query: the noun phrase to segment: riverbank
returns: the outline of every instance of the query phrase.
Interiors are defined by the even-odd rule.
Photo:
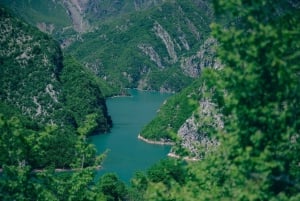
[[[178,155],[174,153],[170,152],[169,154],[168,152],[168,157],[179,159],[181,158],[186,161],[195,162],[201,160],[197,158],[192,157],[194,158],[189,157],[185,156],[187,157],[181,157]]]
[[[57,168],[53,170],[55,171],[54,172],[58,173],[67,172],[74,172],[83,170],[85,168],[79,168],[67,169],[61,168]],[[48,171],[45,169],[34,169],[30,172],[32,173],[36,173]],[[103,167],[99,166],[95,166],[97,167],[89,167],[92,168],[94,170],[99,170]],[[1,169],[0,167],[0,173],[4,172],[3,171],[2,167]]]
[[[165,145],[175,145],[175,143],[174,142],[162,141],[156,141],[147,139],[143,137],[139,134],[138,137],[138,139],[150,144]],[[191,157],[185,156],[187,157],[182,157],[172,152],[170,152],[166,155],[169,157],[178,159],[182,158],[183,160],[191,162],[195,162],[200,160],[199,158]]]
[[[174,142],[166,141],[162,141],[164,140],[160,141],[150,140],[143,137],[139,134],[138,137],[138,139],[145,142],[150,144],[165,145],[175,145],[175,144]]]

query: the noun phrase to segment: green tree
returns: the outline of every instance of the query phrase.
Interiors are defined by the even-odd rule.
[[[98,183],[98,200],[115,201],[122,201],[126,200],[127,192],[127,190],[125,184],[121,181],[119,179],[117,175],[113,173],[107,173],[101,177]]]
[[[185,174],[184,162],[173,159],[165,159],[163,160],[149,168],[147,172],[148,179],[152,182],[162,182],[167,185],[169,184],[169,183],[172,179],[179,183],[185,183]]]
[[[216,14],[220,16],[225,16],[227,22],[226,26],[220,25],[212,25],[213,35],[219,41],[218,54],[224,69],[217,71],[207,69],[204,75],[209,83],[214,83],[216,90],[214,99],[221,107],[224,117],[224,129],[217,133],[220,144],[217,151],[209,155],[202,161],[190,165],[187,175],[192,175],[184,185],[173,184],[167,192],[175,200],[300,200],[300,170],[299,166],[300,158],[300,122],[299,118],[300,110],[300,67],[299,63],[300,59],[300,17],[299,6],[292,1],[285,1],[281,0],[273,1],[220,0],[215,2]],[[152,200],[168,200],[164,194],[164,187],[160,184],[148,187],[148,192],[152,192]]]
[[[218,51],[218,55],[224,65],[224,69],[218,72],[216,85],[220,91],[224,91],[222,105],[224,114],[225,126],[223,131],[218,134],[221,144],[218,154],[208,159],[205,166],[215,175],[210,180],[216,179],[210,191],[215,193],[208,196],[215,199],[219,198],[241,200],[276,200],[299,199],[299,162],[300,158],[299,151],[300,140],[299,135],[300,124],[299,117],[300,110],[298,102],[300,101],[299,83],[300,27],[298,22],[300,18],[299,9],[284,1],[217,1],[216,6],[216,11],[228,16],[233,15],[231,19],[236,20],[234,24],[227,27],[213,25],[214,35],[220,43]],[[222,166],[216,169],[210,166]]]
[[[74,127],[79,129],[78,132],[86,132],[86,134],[92,134],[96,132],[108,132],[112,124],[111,118],[108,114],[106,104],[100,88],[101,84],[98,78],[76,61],[76,60],[69,56],[64,59],[64,67],[60,75],[60,78],[63,84],[63,91],[65,95],[65,109],[64,114],[60,115],[65,117]]]
[[[37,131],[32,129],[25,124],[17,117],[6,118],[0,113],[0,200],[47,200],[51,201],[60,200],[74,201],[81,200],[95,200],[96,194],[94,180],[94,171],[96,166],[99,166],[102,158],[96,156],[95,148],[84,139],[73,134],[70,139],[65,137],[69,135],[58,135],[59,130],[57,126],[49,126],[43,129]],[[84,161],[81,160],[84,155]]]

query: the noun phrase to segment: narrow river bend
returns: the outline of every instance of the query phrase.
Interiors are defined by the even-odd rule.
[[[110,133],[100,135],[92,136],[91,140],[96,146],[99,153],[103,153],[105,150],[109,150],[108,154],[103,164],[103,168],[99,170],[98,175],[110,172],[118,173],[119,178],[125,182],[129,182],[130,179],[136,171],[143,171],[161,159],[166,158],[171,146],[167,146],[148,144],[137,139],[137,137],[142,128],[155,117],[157,111],[164,101],[171,94],[134,90],[130,90],[131,96],[129,97],[119,97],[107,99],[107,105],[109,113],[112,117],[113,121],[113,127]]]

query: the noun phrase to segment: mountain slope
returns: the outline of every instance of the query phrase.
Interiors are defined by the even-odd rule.
[[[41,30],[53,34],[57,37],[65,36],[70,33],[74,34],[79,33],[83,33],[91,30],[101,21],[127,13],[148,8],[156,5],[162,2],[162,0],[132,0],[122,1],[100,0],[33,0],[29,1],[25,0],[0,0],[0,3],[8,7],[27,21]]]
[[[166,0],[138,0],[118,1],[96,0],[61,0],[51,1],[47,0],[19,1],[0,0],[2,4],[10,8],[16,13],[41,30],[49,33],[59,40],[62,47],[67,48],[66,52],[71,53],[78,60],[100,77],[117,93],[122,93],[121,89],[128,87],[136,87],[141,89],[167,91],[178,91],[189,83],[201,73],[201,69],[212,62],[211,58],[203,55],[212,40],[208,38],[209,25],[214,18],[211,1],[197,0],[178,1]]]
[[[0,82],[1,86],[0,93],[0,100],[7,105],[15,107],[24,115],[42,124],[56,124],[62,126],[70,126],[76,128],[82,124],[86,115],[95,114],[99,117],[96,128],[106,132],[110,126],[110,118],[107,113],[104,97],[101,92],[98,79],[86,69],[77,64],[64,61],[62,53],[58,44],[47,35],[16,18],[1,8],[1,32],[0,41],[1,45],[0,54]],[[76,104],[85,105],[85,108],[78,108],[70,107],[71,103],[70,97],[67,93],[72,93],[72,98],[77,98]],[[85,97],[75,93],[74,84],[77,91],[85,91]],[[86,81],[75,82],[80,78],[85,78]],[[75,116],[81,116],[81,119],[76,118]],[[87,102],[94,99],[93,103]],[[85,85],[88,81],[88,86]]]
[[[87,136],[97,131],[106,132],[111,127],[111,121],[106,109],[105,100],[100,90],[100,80],[72,58],[68,57],[64,58],[58,44],[48,36],[19,19],[0,7],[0,137],[0,200],[93,200],[91,185],[94,181],[93,173],[95,168],[99,168],[101,157],[97,155],[95,147],[87,141]]]
[[[57,36],[69,27],[72,27],[72,21],[69,16],[61,1],[39,0],[33,0],[29,1],[23,0],[0,0],[0,4],[4,5],[14,12],[17,15],[29,23],[43,31]]]
[[[213,82],[214,81],[214,77],[207,72],[181,91],[169,98],[159,110],[156,117],[148,124],[143,129],[140,134],[144,139],[148,139],[160,142],[175,142],[170,153],[171,156],[186,156],[197,159],[202,158],[209,152],[216,147],[218,143],[215,139],[214,133],[223,128],[223,120],[221,112],[216,103],[217,101],[215,97],[217,96]]]
[[[200,75],[201,69],[211,62],[209,57],[206,63],[203,59],[203,47],[210,46],[212,40],[208,38],[209,30],[209,25],[213,18],[210,4],[202,1],[166,1],[150,9],[132,13],[99,25],[95,31],[82,35],[81,39],[69,46],[66,51],[74,56],[112,86],[121,88],[128,87],[137,87],[141,89],[167,91],[177,91],[188,84],[196,77]]]

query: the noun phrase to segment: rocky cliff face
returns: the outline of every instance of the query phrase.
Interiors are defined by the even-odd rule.
[[[216,58],[216,47],[217,43],[215,39],[211,38],[208,38],[201,46],[196,54],[189,57],[183,57],[181,60],[180,65],[183,70],[188,76],[193,77],[199,77],[203,68],[207,67],[216,69],[220,68],[220,63]]]
[[[154,25],[153,29],[156,35],[161,39],[165,46],[170,58],[170,61],[167,61],[172,64],[178,61],[177,55],[175,50],[175,46],[173,41],[171,37],[167,31],[157,22],[155,22]]]
[[[88,20],[85,18],[85,14],[88,7],[90,3],[90,0],[63,0],[63,4],[72,20],[74,30],[75,30],[80,33],[82,33],[88,31],[90,27]]]
[[[94,27],[89,22],[95,22],[100,19],[104,19],[108,17],[117,16],[124,13],[143,10],[144,9],[155,6],[164,1],[162,0],[133,0],[125,2],[126,1],[118,1],[96,0],[61,0],[63,3],[68,13],[72,20],[74,29],[78,32],[83,33]]]
[[[0,3],[6,5],[17,13],[21,13],[22,16],[26,18],[27,21],[40,28],[41,31],[56,35],[58,31],[60,36],[65,34],[65,29],[71,28],[78,33],[84,33],[94,28],[98,21],[111,17],[115,17],[121,14],[127,13],[135,11],[140,11],[160,4],[164,0],[131,0],[127,1],[95,0],[51,0],[53,1],[45,0],[36,1],[16,0],[2,0]],[[68,30],[66,34],[70,35],[70,30]],[[61,23],[62,21],[67,23]]]
[[[139,44],[138,46],[143,52],[145,54],[149,57],[151,61],[155,62],[156,65],[160,68],[164,68],[164,66],[162,64],[161,59],[159,55],[154,49],[151,45],[145,44]]]
[[[191,156],[197,159],[201,159],[212,151],[218,146],[218,142],[213,136],[209,136],[208,134],[218,130],[223,129],[224,125],[221,114],[215,103],[212,101],[211,97],[213,93],[213,89],[208,89],[204,82],[203,84],[199,89],[199,93],[203,94],[203,96],[199,102],[199,107],[197,111],[189,118],[185,122],[178,131],[178,135],[181,140],[180,142],[174,150],[179,149],[183,149],[187,150],[189,156]]]

